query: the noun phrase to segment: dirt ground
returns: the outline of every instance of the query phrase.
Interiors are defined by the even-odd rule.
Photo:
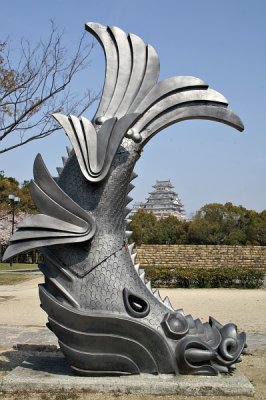
[[[160,289],[161,297],[168,296],[175,310],[183,307],[185,314],[190,314],[195,318],[200,318],[203,322],[208,320],[209,316],[212,316],[223,324],[233,322],[237,325],[239,330],[250,332],[266,333],[266,289],[249,290],[239,289]],[[0,325],[7,325],[32,326],[45,326],[47,321],[46,313],[40,307],[40,303],[38,293],[38,284],[43,282],[43,277],[39,276],[27,281],[14,285],[4,285],[0,286]]]
[[[210,314],[222,323],[235,322],[241,330],[253,333],[266,333],[266,289],[252,290],[218,289],[160,289],[162,297],[168,295],[175,308],[183,308],[186,313],[206,321]],[[17,285],[0,287],[0,325],[33,326],[45,326],[47,319],[46,314],[39,308],[39,302],[37,284],[42,282],[41,276]],[[13,393],[9,395],[0,394],[0,398],[4,400],[22,400],[26,399],[35,400],[69,400],[73,399],[88,400],[108,400],[118,398],[129,400],[180,400],[191,399],[191,397],[181,396],[151,396],[112,394],[92,394],[64,392],[55,394],[47,393],[38,394],[34,393]],[[249,379],[255,386],[256,393],[254,399],[259,400],[266,400],[266,350],[253,350],[246,353],[238,367]],[[0,377],[21,363],[30,354],[27,352],[20,352],[10,348],[0,348]],[[203,397],[199,399],[225,400],[225,397],[215,396]],[[227,397],[228,400],[244,400],[248,397],[242,396]]]

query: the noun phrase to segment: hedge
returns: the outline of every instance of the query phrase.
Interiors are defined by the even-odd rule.
[[[165,266],[157,265],[155,266],[144,266],[146,279],[151,280],[151,282],[153,287],[182,288],[253,288],[258,288],[263,285],[264,277],[264,269],[236,268],[213,268],[209,269],[189,268],[181,268],[177,266]]]

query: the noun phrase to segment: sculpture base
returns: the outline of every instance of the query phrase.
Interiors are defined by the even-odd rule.
[[[117,377],[82,377],[74,375],[61,353],[46,353],[45,356],[32,356],[22,363],[22,365],[16,368],[3,379],[1,391],[6,392],[56,392],[65,391],[99,393],[127,393],[141,394],[164,395],[176,394],[190,396],[216,396],[220,395],[229,396],[241,395],[254,396],[254,387],[243,374],[237,371],[230,375],[209,376],[167,375],[152,375],[146,374]]]

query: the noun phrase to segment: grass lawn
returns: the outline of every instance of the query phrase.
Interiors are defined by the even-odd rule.
[[[33,277],[32,276],[24,274],[18,274],[10,273],[12,274],[5,273],[7,274],[0,274],[0,285],[6,285],[20,283],[29,279]]]
[[[10,263],[0,263],[0,271],[7,270],[12,270],[29,269],[34,269],[32,270],[38,269],[37,266],[37,264],[33,264],[17,263],[13,263],[11,268]]]

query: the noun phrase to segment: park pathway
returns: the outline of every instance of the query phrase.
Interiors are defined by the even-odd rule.
[[[266,289],[243,290],[237,289],[160,289],[162,298],[168,295],[175,309],[183,308],[186,314],[190,314],[195,318],[200,318],[203,322],[208,320],[210,315],[222,323],[234,322],[238,325],[239,331],[243,331],[247,332],[247,340],[249,349],[266,349]],[[46,326],[47,319],[47,315],[40,307],[40,302],[38,294],[38,284],[43,283],[43,276],[35,276],[34,278],[19,284],[13,285],[4,285],[0,286],[0,346],[31,345],[37,346],[40,345],[57,345],[57,341],[55,337]]]

